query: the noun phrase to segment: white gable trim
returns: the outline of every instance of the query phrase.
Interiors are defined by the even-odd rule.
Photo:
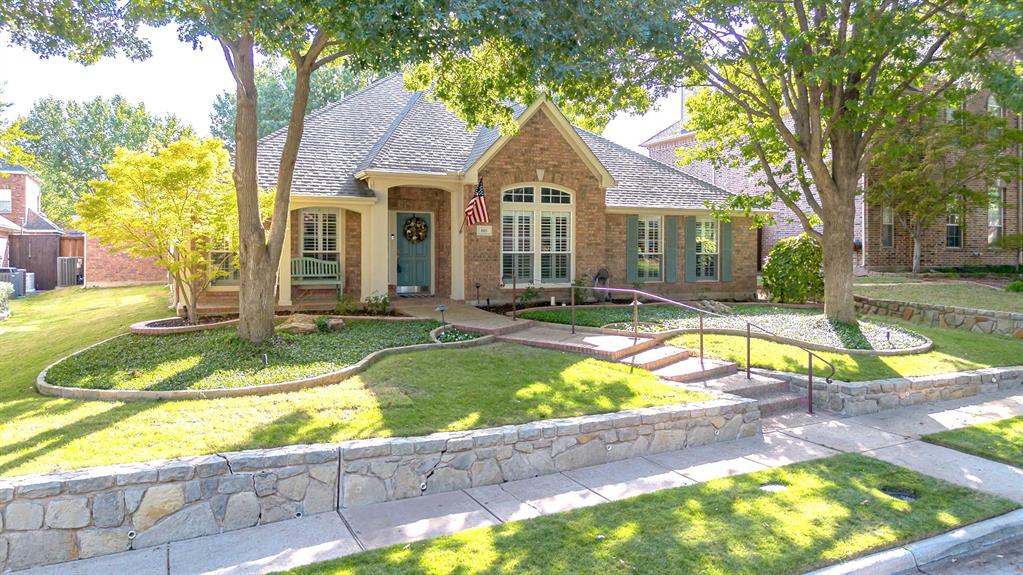
[[[523,126],[537,113],[543,111],[552,122],[558,131],[598,179],[602,188],[610,188],[616,186],[616,182],[608,171],[581,138],[568,120],[554,104],[544,97],[536,101],[523,112],[517,120],[519,127]],[[496,141],[466,170],[465,179],[466,183],[476,183],[480,171],[516,134],[502,136]]]

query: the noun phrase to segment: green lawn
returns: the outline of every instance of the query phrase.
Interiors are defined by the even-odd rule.
[[[965,307],[969,308],[1023,313],[1023,293],[1014,293],[988,287],[973,283],[932,283],[894,286],[876,285],[855,285],[854,290],[855,294],[878,299],[885,299],[909,302]]]
[[[1020,364],[1023,360],[1023,341],[1001,336],[975,333],[952,329],[924,327],[899,320],[888,319],[892,324],[910,329],[931,339],[935,345],[929,353],[895,356],[866,356],[825,352],[815,352],[837,366],[836,379],[848,381],[856,381],[925,375],[991,367]],[[755,339],[751,342],[752,362],[755,367],[799,373],[806,373],[808,353],[794,346]],[[737,336],[705,335],[705,353],[709,356],[732,360],[744,367],[746,360],[746,338]],[[670,343],[692,349],[698,349],[698,334],[686,334],[672,339]],[[828,370],[821,362],[815,360],[814,371],[816,375],[825,375]]]
[[[1001,462],[1023,469],[1023,416],[928,435],[922,438],[926,441]]]
[[[124,331],[133,322],[167,315],[165,290],[150,287],[87,290],[69,288],[12,302],[14,316],[0,325],[0,477],[222,451],[391,435],[419,435],[436,431],[470,429],[532,420],[698,400],[707,397],[663,385],[647,372],[569,354],[502,344],[464,350],[447,349],[405,354],[385,359],[359,376],[331,386],[269,396],[190,401],[122,403],[51,398],[38,395],[33,386],[38,372],[69,352]]]
[[[853,283],[857,285],[872,284],[898,284],[916,282],[921,281],[921,280],[909,277],[897,276],[859,276],[854,278]]]
[[[1012,502],[960,487],[861,455],[848,454],[649,494],[629,499],[525,521],[466,531],[437,539],[380,549],[293,570],[291,575],[450,574],[544,574],[609,573],[737,575],[776,575],[801,573],[813,568],[918,539],[1007,512],[1017,506]],[[883,488],[913,493],[918,498],[912,502],[897,500],[879,491]],[[786,484],[784,492],[767,492],[760,488],[766,482]]]
[[[340,332],[320,332],[309,334],[279,333],[259,347],[237,338],[235,327],[157,337],[129,335],[101,344],[56,365],[47,373],[47,381],[55,385],[96,389],[150,390],[215,389],[271,384],[314,376],[340,370],[381,349],[431,343],[430,331],[442,324],[433,320],[393,322],[376,320],[349,320]],[[267,357],[267,367],[263,366],[263,354]]]
[[[906,349],[923,345],[925,341],[909,329],[872,321],[862,321],[856,326],[836,322],[826,317],[818,308],[796,308],[765,305],[734,304],[730,306],[732,314],[724,317],[705,316],[704,327],[745,331],[748,322],[753,323],[752,332],[755,336],[760,328],[776,335],[806,342],[842,349]],[[643,305],[639,312],[639,332],[654,333],[680,329],[695,329],[700,325],[697,312],[669,305]],[[591,327],[608,327],[627,331],[633,329],[633,311],[631,307],[584,306],[576,309],[576,324]],[[571,324],[571,309],[563,308],[528,311],[521,313],[524,318],[560,324]]]

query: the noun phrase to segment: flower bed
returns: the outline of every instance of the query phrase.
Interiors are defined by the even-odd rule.
[[[707,315],[703,318],[705,331],[724,333],[745,333],[747,322],[754,323],[779,337],[772,337],[753,326],[752,334],[757,337],[810,344],[816,348],[835,350],[858,350],[875,352],[896,351],[914,352],[926,350],[930,343],[928,339],[904,328],[883,323],[860,321],[858,327],[838,323],[828,319],[816,308],[784,307],[769,305],[738,304],[731,306],[733,314],[723,317]],[[647,334],[669,334],[699,329],[699,320],[697,312],[669,305],[650,304],[639,306],[640,332]],[[600,306],[600,307],[576,309],[577,325],[632,332],[632,306]],[[555,323],[571,323],[571,310],[559,308],[524,312],[521,317]]]

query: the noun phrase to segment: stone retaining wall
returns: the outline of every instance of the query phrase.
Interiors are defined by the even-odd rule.
[[[440,433],[423,437],[374,439],[218,454],[0,480],[0,572],[143,548],[357,505],[508,481],[662,451],[737,439],[760,433],[760,415],[755,400],[725,396],[712,401],[546,421],[465,432]]]
[[[1023,366],[1014,366],[983,369],[909,378],[896,378],[858,382],[833,382],[828,384],[823,377],[814,376],[814,406],[849,415],[866,414],[931,401],[955,399],[1001,390],[1018,389],[1023,386]],[[753,370],[763,374],[787,380],[793,391],[807,394],[807,377],[803,375],[765,370]]]
[[[857,312],[896,317],[934,327],[943,327],[966,330],[976,332],[1012,336],[1023,340],[1023,314],[1017,313],[958,307],[877,299],[854,295]]]

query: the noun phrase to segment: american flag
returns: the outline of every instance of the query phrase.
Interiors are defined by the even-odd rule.
[[[484,191],[483,178],[479,177],[478,184],[472,197],[468,203],[464,211],[465,217],[465,222],[469,225],[473,225],[481,223],[489,223],[489,217],[484,196]]]

